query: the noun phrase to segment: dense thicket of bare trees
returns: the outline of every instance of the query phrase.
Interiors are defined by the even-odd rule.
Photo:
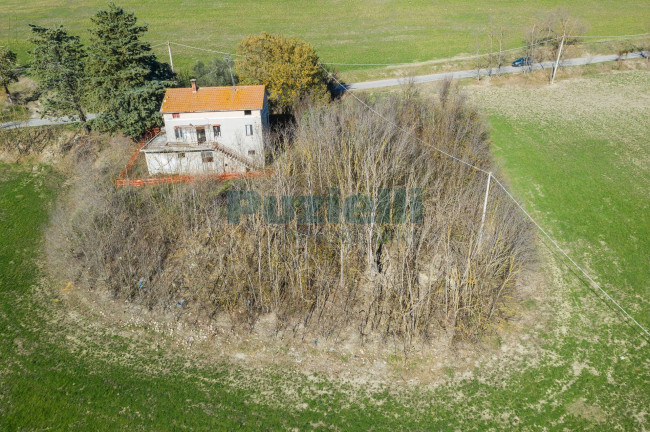
[[[413,339],[444,330],[450,338],[475,338],[501,317],[532,254],[532,230],[497,188],[491,189],[485,226],[480,242],[478,235],[487,176],[432,149],[432,144],[487,170],[492,170],[487,129],[481,118],[448,83],[435,101],[425,99],[411,89],[370,103],[381,117],[352,100],[306,110],[293,130],[278,140],[272,174],[265,178],[221,184],[209,183],[117,190],[111,185],[112,164],[98,161],[86,169],[59,208],[48,237],[52,265],[88,287],[109,289],[118,297],[141,302],[151,307],[172,307],[183,298],[183,305],[210,316],[227,312],[236,322],[253,327],[260,314],[275,313],[279,327],[298,329],[303,326],[323,334],[352,329],[366,335],[398,336],[408,346]],[[345,202],[356,195],[353,209]]]

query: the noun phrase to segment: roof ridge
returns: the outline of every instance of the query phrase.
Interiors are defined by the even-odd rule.
[[[224,86],[200,87],[195,93],[190,87],[172,88],[167,88],[165,94],[160,110],[162,113],[183,112],[195,112],[241,110],[252,109],[263,109],[265,98],[265,85],[242,85],[240,86]]]
[[[265,84],[251,84],[247,85],[239,85],[231,86],[233,85],[225,86],[197,86],[197,89],[234,89],[244,89],[252,87],[265,87]],[[192,90],[192,87],[167,87],[166,90]]]

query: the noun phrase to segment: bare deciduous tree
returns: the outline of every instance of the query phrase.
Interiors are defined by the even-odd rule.
[[[504,40],[506,35],[506,28],[503,19],[503,14],[500,14],[497,21],[491,20],[488,27],[488,33],[490,48],[489,68],[496,68],[498,74],[500,74],[500,69],[504,64],[505,57],[503,51]]]
[[[274,313],[279,328],[297,331],[307,327],[325,335],[353,328],[364,337],[371,334],[399,338],[407,350],[416,338],[425,338],[442,331],[452,340],[476,338],[507,315],[504,308],[532,254],[532,229],[497,188],[491,191],[482,240],[477,244],[486,180],[485,174],[433,150],[433,145],[485,169],[492,170],[487,129],[481,117],[448,82],[434,101],[425,99],[412,88],[375,102],[366,101],[381,117],[352,100],[305,110],[292,132],[280,135],[270,177],[218,185],[210,183],[116,190],[108,180],[91,169],[88,178],[78,183],[54,222],[49,236],[53,263],[63,259],[74,272],[68,275],[93,287],[104,286],[117,296],[156,307],[171,308],[179,298],[207,318],[227,312],[235,324],[252,328],[261,314]],[[245,208],[256,212],[239,211],[239,221],[229,221],[227,191]],[[360,196],[360,206],[347,210],[347,197]]]
[[[580,36],[586,31],[585,25],[579,20],[571,16],[566,9],[561,8],[547,14],[542,18],[531,25],[525,36],[526,48],[526,56],[532,58],[534,62],[540,62],[548,60],[554,61],[554,65],[551,72],[550,79],[552,83],[558,67],[564,56],[566,47],[578,44]]]

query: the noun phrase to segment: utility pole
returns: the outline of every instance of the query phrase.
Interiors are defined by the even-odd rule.
[[[479,82],[481,78],[481,74],[480,67],[481,66],[480,59],[481,59],[480,54],[480,49],[478,35],[476,37],[476,56],[477,60],[476,61],[477,75],[477,79]]]
[[[560,44],[556,61],[553,70],[550,84],[553,85],[554,81],[558,67],[565,38],[566,34],[563,34],[562,39]]]
[[[170,44],[169,40],[167,43],[167,44],[169,55],[171,70],[173,73],[174,71],[174,67],[172,55]]]
[[[232,62],[233,64],[232,57],[229,55],[224,59],[229,69],[230,76],[231,78],[231,82],[234,89],[236,86],[234,78],[232,71]]]
[[[479,229],[479,233],[477,243],[477,247],[479,246],[481,242],[486,213],[488,201],[490,185],[492,174],[492,172],[488,172],[488,177],[485,195],[483,208],[482,215],[481,224]]]

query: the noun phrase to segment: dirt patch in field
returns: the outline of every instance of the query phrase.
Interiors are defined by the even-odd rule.
[[[519,298],[512,302],[513,319],[499,323],[493,334],[478,343],[460,343],[449,347],[447,335],[442,334],[405,352],[403,346],[396,340],[360,338],[354,331],[325,338],[315,336],[297,326],[295,330],[277,331],[274,315],[261,316],[252,332],[238,330],[231,316],[220,315],[212,320],[197,316],[175,305],[164,311],[152,311],[138,304],[117,301],[103,290],[79,287],[69,282],[56,283],[50,289],[60,306],[58,316],[52,319],[70,321],[70,327],[92,333],[94,328],[100,328],[111,333],[132,339],[136,344],[147,340],[147,345],[161,347],[161,352],[170,347],[168,355],[181,355],[193,364],[208,365],[223,362],[259,370],[279,368],[309,375],[314,373],[356,384],[434,385],[479,378],[508,370],[525,362],[529,367],[538,362],[540,337],[552,312],[546,307],[547,281],[531,274],[522,285]],[[79,349],[83,348],[83,336],[78,341]],[[75,344],[74,333],[69,343]]]
[[[510,77],[465,87],[472,101],[494,115],[503,116],[515,121],[532,122],[538,127],[551,129],[562,128],[570,125],[573,132],[597,140],[610,148],[611,153],[627,166],[632,166],[645,173],[650,165],[650,155],[647,138],[648,128],[647,116],[650,105],[650,92],[640,90],[650,87],[650,75],[647,61],[639,61],[632,64],[624,63],[630,70],[611,70],[606,74],[599,74],[595,77],[580,76],[561,79],[551,86],[532,77]],[[625,132],[616,134],[619,129]]]
[[[589,404],[585,398],[580,398],[572,404],[567,407],[567,411],[571,414],[575,416],[579,416],[594,422],[601,423],[606,420],[606,415],[604,411],[599,407],[595,405]]]
[[[466,87],[475,102],[501,114],[514,119],[528,119],[533,118],[544,124],[550,124],[560,121],[580,121],[592,119],[592,122],[599,122],[605,117],[628,115],[645,109],[650,103],[650,94],[638,94],[631,90],[642,87],[650,82],[650,75],[645,71],[615,72],[602,76],[597,80],[581,77],[561,80],[552,85],[537,85],[541,84],[523,77],[517,82],[508,82],[508,87],[498,84]]]

